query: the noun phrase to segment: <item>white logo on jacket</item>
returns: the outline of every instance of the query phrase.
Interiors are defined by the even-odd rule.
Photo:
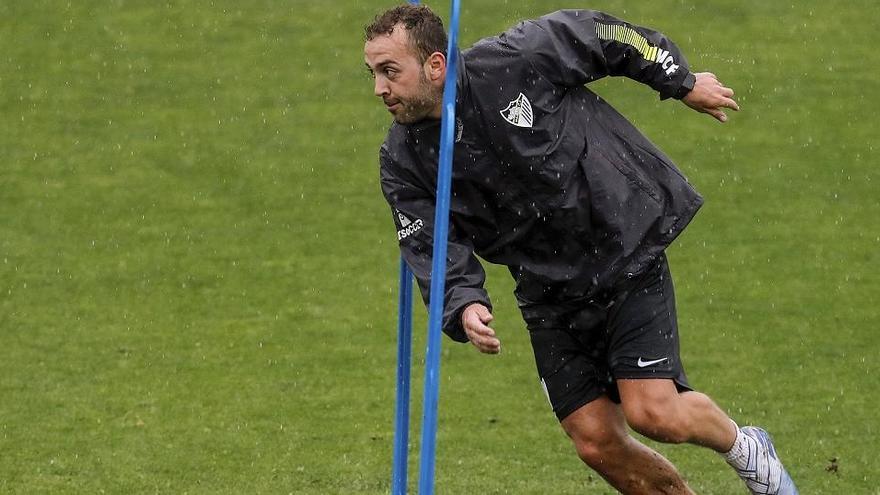
[[[421,219],[411,220],[398,210],[396,210],[397,218],[401,227],[397,232],[398,240],[402,240],[412,235],[423,228],[424,223]]]
[[[500,112],[504,119],[509,123],[519,127],[531,128],[533,123],[533,112],[531,104],[529,100],[523,93],[519,93],[518,97],[509,103],[507,107]]]
[[[670,52],[659,48],[657,48],[657,53],[656,57],[655,62],[660,64],[665,71],[667,75],[671,75],[681,66],[675,64],[675,60],[670,54]]]

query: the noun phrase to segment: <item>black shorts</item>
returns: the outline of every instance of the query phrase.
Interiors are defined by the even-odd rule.
[[[540,379],[554,412],[560,421],[579,408],[603,395],[620,402],[615,379],[635,379],[666,378],[674,380],[680,391],[690,390],[679,354],[679,343],[673,286],[665,255],[661,255],[654,266],[636,278],[627,281],[618,288],[593,299],[571,303],[526,306],[520,309],[528,327]]]

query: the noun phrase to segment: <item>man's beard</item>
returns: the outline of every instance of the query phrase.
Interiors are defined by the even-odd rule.
[[[411,124],[422,120],[429,116],[438,105],[442,99],[442,89],[432,86],[423,72],[420,75],[420,80],[418,88],[415,94],[411,97],[404,99],[397,99],[401,104],[401,110],[394,117],[395,121],[401,124]]]

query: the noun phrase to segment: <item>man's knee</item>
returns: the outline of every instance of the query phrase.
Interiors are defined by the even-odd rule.
[[[686,415],[681,414],[674,401],[660,401],[658,402],[641,402],[637,404],[624,407],[626,420],[630,427],[645,436],[657,441],[668,443],[683,443],[689,440],[690,429]]]
[[[603,467],[615,462],[619,453],[623,452],[627,442],[631,440],[626,431],[622,416],[617,406],[611,405],[610,401],[605,400],[576,412],[562,422],[563,428],[571,439],[578,455],[586,464],[599,472],[603,472]]]
[[[601,471],[602,466],[615,460],[616,453],[622,451],[629,437],[624,430],[613,425],[593,425],[589,428],[566,430],[573,443],[579,458],[588,465],[596,470]]]

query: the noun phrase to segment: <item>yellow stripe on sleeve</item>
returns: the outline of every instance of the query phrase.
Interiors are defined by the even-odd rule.
[[[658,48],[650,44],[646,38],[630,27],[625,25],[596,23],[596,32],[599,39],[607,41],[616,41],[625,44],[634,48],[639,52],[646,61],[655,62],[655,60]]]

